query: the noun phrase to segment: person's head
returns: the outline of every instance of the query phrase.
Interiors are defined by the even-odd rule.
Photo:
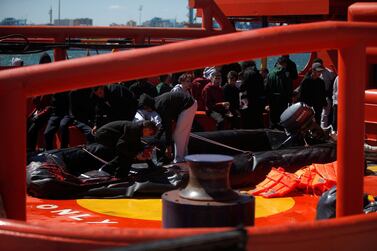
[[[285,68],[287,67],[288,60],[289,59],[283,56],[282,56],[278,58],[277,63],[280,67]]]
[[[213,74],[216,70],[214,66],[212,67],[206,67],[203,71],[203,77],[207,79],[210,79],[212,74]]]
[[[194,77],[195,78],[197,78],[202,77],[203,69],[196,69],[193,71]]]
[[[172,80],[172,78],[170,74],[165,74],[167,75],[161,75],[159,78],[160,82],[167,84],[171,84]]]
[[[105,87],[103,86],[98,86],[93,88],[93,92],[96,96],[100,98],[104,98],[105,94]]]
[[[156,134],[157,130],[157,127],[155,123],[151,121],[147,120],[143,121],[142,122],[142,137],[150,137]]]
[[[315,79],[319,78],[324,69],[321,63],[317,62],[312,64],[312,71],[311,75],[313,79]]]
[[[187,90],[187,89],[191,89],[192,85],[192,81],[193,79],[192,75],[188,73],[186,73],[182,74],[178,79],[178,81],[182,86],[183,88]]]
[[[213,84],[220,85],[222,81],[222,75],[220,71],[217,70],[215,71],[211,74],[210,79]]]
[[[51,58],[48,53],[46,53],[46,52],[42,54],[39,61],[39,64],[51,63],[52,62]]]
[[[229,71],[227,75],[228,84],[233,85],[235,85],[237,80],[238,80],[238,73],[235,71]]]
[[[254,68],[254,69],[256,68],[256,64],[254,60],[248,60],[250,61],[245,61],[241,63],[241,67],[242,71],[244,71],[249,68]]]
[[[139,97],[139,108],[143,109],[147,111],[151,111],[155,110],[155,99],[150,96],[144,93]]]
[[[23,66],[24,64],[24,62],[21,58],[15,57],[13,59],[12,57],[11,64],[13,66]]]
[[[323,60],[320,58],[315,58],[314,60],[313,58],[313,63],[320,63],[323,67]]]
[[[261,68],[259,72],[260,72],[260,73],[264,80],[266,78],[269,72],[270,71],[266,68]]]

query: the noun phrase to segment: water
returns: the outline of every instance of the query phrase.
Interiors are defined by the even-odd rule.
[[[44,52],[40,52],[42,53],[26,54],[14,54],[10,55],[6,54],[4,55],[0,55],[0,66],[10,66],[12,58],[15,57],[21,58],[24,62],[24,65],[32,65],[37,64],[39,63],[39,59]],[[68,50],[68,58],[76,58],[83,57],[87,56],[88,51],[86,50]],[[112,51],[108,50],[99,50],[98,53],[101,54],[105,53],[109,53]],[[97,51],[95,50],[89,50],[90,55],[97,55]],[[51,49],[50,51],[45,51],[51,56],[49,57],[53,58],[53,52]]]
[[[11,61],[13,57],[19,57],[24,61],[24,65],[33,65],[39,63],[39,59],[43,53],[37,53],[33,54],[24,54],[4,55],[0,55],[0,66],[7,66],[11,65]],[[306,65],[310,56],[310,53],[301,53],[299,54],[290,54],[290,59],[295,62],[299,71],[303,69]],[[68,58],[74,58],[83,57],[87,56],[88,50],[68,50]],[[273,56],[268,58],[267,63],[269,71],[273,68],[277,60],[278,56]],[[99,54],[110,53],[110,50],[99,50],[98,52]],[[89,50],[90,55],[97,55],[97,50]],[[53,51],[47,51],[47,52],[53,59]],[[259,69],[260,64],[260,60],[256,58],[257,65]]]

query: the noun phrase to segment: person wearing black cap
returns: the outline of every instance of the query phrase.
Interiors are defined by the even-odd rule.
[[[183,92],[168,92],[170,93],[165,93],[155,98],[155,104],[156,110],[162,119],[162,125],[157,135],[157,138],[161,138],[162,134],[165,133],[167,148],[166,154],[170,157],[172,150],[171,144],[174,140],[174,163],[183,162],[184,158],[187,153],[187,148],[191,129],[197,107],[197,102],[189,95]],[[177,123],[173,132],[173,123]]]
[[[312,64],[312,68],[310,72],[306,75],[300,85],[298,97],[298,101],[302,102],[314,108],[315,114],[315,119],[318,124],[322,123],[321,122],[321,116],[322,110],[327,104],[326,98],[325,83],[320,77],[321,74],[324,69],[321,63],[316,62]]]
[[[123,121],[113,121],[103,126],[96,131],[95,138],[97,143],[114,150],[115,158],[113,159],[107,164],[101,168],[101,170],[112,175],[116,175],[118,177],[127,177],[127,176],[132,164],[137,160],[146,160],[151,157],[146,155],[144,149],[145,144],[142,143],[141,138],[144,137],[149,137],[155,135],[157,129],[154,122],[146,120],[146,121],[137,122]]]

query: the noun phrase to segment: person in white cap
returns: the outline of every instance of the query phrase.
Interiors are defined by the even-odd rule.
[[[16,57],[13,57],[11,61],[11,65],[14,66],[15,66],[19,67],[24,65],[24,61],[20,58]]]

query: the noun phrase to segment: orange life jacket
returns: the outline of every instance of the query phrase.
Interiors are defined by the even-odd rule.
[[[299,182],[296,175],[286,172],[283,168],[279,167],[278,169],[272,168],[270,172],[264,181],[257,185],[256,189],[255,189],[248,192],[253,195],[258,195],[262,196],[266,198],[281,197],[286,195],[295,189]]]
[[[249,194],[262,196],[266,198],[279,197],[285,196],[297,188],[305,193],[312,193],[320,195],[336,184],[336,174],[337,162],[331,162],[333,163],[321,164],[313,164],[305,167],[295,172],[294,174],[285,172],[285,171],[282,167],[276,168],[272,168],[264,181],[257,185],[255,189],[247,192]]]

